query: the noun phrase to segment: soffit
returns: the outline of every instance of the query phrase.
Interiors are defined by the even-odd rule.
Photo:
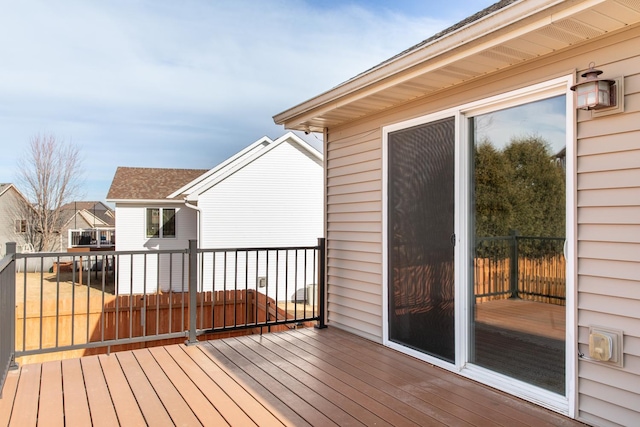
[[[431,44],[387,62],[315,98],[275,116],[273,120],[289,129],[319,131],[326,127],[336,126],[389,109],[428,95],[554,52],[573,47],[640,22],[640,0],[590,0],[578,1],[550,2],[546,9],[529,13],[521,8],[527,5],[535,6],[536,1],[516,3],[479,22],[475,22]],[[473,39],[463,39],[482,32]],[[514,18],[514,13],[519,13],[520,17]],[[460,43],[454,46],[457,37]]]

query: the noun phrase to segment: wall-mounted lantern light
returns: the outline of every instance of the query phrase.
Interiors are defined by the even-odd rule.
[[[576,92],[577,108],[585,110],[597,110],[616,106],[616,80],[598,79],[598,76],[603,72],[594,68],[595,64],[592,62],[589,69],[582,76],[585,80],[572,86],[571,90]]]

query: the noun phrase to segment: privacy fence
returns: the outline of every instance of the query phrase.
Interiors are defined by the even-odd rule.
[[[541,237],[521,236],[516,232],[512,232],[510,236],[490,237],[481,238],[477,240],[473,267],[474,271],[474,280],[476,303],[496,299],[517,298],[561,305],[565,304],[566,284],[564,249],[564,237]]]
[[[198,249],[194,240],[185,250],[165,251],[112,251],[34,254],[15,254],[15,247],[8,247],[7,256],[0,265],[0,358],[3,379],[15,359],[48,353],[76,351],[75,355],[94,354],[175,342],[195,343],[199,337],[230,336],[315,324],[324,327],[324,239],[320,239],[317,246],[221,249]],[[17,266],[34,263],[52,267],[26,273]]]

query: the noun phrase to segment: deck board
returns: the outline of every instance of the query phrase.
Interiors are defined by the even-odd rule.
[[[332,400],[348,413],[358,414],[359,421],[367,425],[392,426],[403,420],[398,417],[393,420],[385,420],[384,416],[392,418],[395,413],[389,409],[380,411],[380,405],[375,405],[372,400],[355,388],[349,386],[333,376],[320,374],[317,368],[309,363],[285,346],[270,341],[268,336],[259,336],[253,335],[237,339],[249,347],[250,341],[254,341],[257,348],[265,348],[274,354],[273,361],[281,369],[289,373],[326,397]],[[379,416],[376,412],[380,412]]]
[[[269,341],[297,355],[300,360],[299,366],[304,367],[310,372],[326,381],[332,382],[332,379],[337,379],[345,384],[347,396],[360,402],[363,407],[377,415],[393,425],[406,425],[413,424],[410,420],[414,408],[399,402],[390,400],[388,394],[362,381],[358,378],[325,361],[322,356],[318,357],[302,348],[289,341],[285,335],[279,334],[268,334],[263,337],[264,341]],[[419,425],[416,421],[415,425]]]
[[[107,427],[117,425],[118,421],[116,413],[99,360],[97,356],[88,356],[80,359],[85,381],[87,398],[89,403],[89,408],[93,425],[100,427],[102,426]]]
[[[566,328],[565,306],[518,299],[504,299],[479,303],[475,305],[476,315],[476,321],[482,323],[506,329],[511,329],[520,332],[564,341]]]
[[[241,340],[237,339],[226,339],[226,343],[237,352],[245,357],[268,374],[275,378],[282,384],[324,414],[339,426],[365,426],[365,420],[353,418],[349,411],[363,412],[360,407],[358,411],[351,405],[346,405],[346,401],[342,395],[330,392],[331,388],[323,387],[310,376],[304,377],[296,374],[295,367],[272,353],[254,341],[250,340]],[[375,422],[379,421],[376,416]]]
[[[198,419],[183,398],[169,379],[164,371],[165,367],[160,367],[151,354],[149,349],[133,350],[134,356],[138,361],[152,387],[175,424],[180,424],[188,426],[196,426],[200,424]]]
[[[0,398],[0,426],[4,426],[9,425],[10,420],[15,398],[20,374],[18,370],[10,370],[7,375],[4,386],[2,390],[2,398]]]
[[[41,364],[25,365],[9,373],[0,402],[0,425],[18,426],[59,425],[63,416],[66,425],[208,425],[309,426],[351,425],[408,426],[412,425],[499,426],[583,426],[580,423],[362,338],[331,327],[323,330],[307,329],[210,341],[191,346],[173,345]]]
[[[225,340],[220,340],[216,341],[211,341],[207,344],[220,353],[219,358],[226,368],[233,364],[239,368],[247,375],[263,386],[265,390],[275,395],[288,406],[295,409],[298,414],[311,425],[337,425],[318,409],[308,403],[294,391],[281,383],[280,378],[274,377],[263,370],[263,366],[257,365],[253,363],[228,345]],[[307,390],[302,390],[308,396]]]
[[[9,426],[24,427],[36,426],[38,414],[38,405],[40,388],[41,372],[41,364],[35,364],[20,368],[20,374],[14,402],[14,408],[12,411]],[[10,396],[3,396],[4,399]]]
[[[62,366],[63,390],[64,406],[65,422],[69,425],[73,425],[82,426],[91,425],[91,418],[86,391],[86,387],[81,366],[80,359],[66,359],[61,362]]]
[[[119,425],[127,427],[137,427],[146,425],[144,418],[119,362],[115,355],[101,355],[97,356],[101,366],[107,387],[108,387],[112,403],[117,416]]]
[[[228,425],[258,425],[257,422],[262,422],[268,426],[283,426],[276,417],[250,395],[225,372],[210,359],[197,347],[171,346],[166,349],[194,381],[199,388],[215,406]],[[245,412],[238,406],[237,402],[243,402],[243,406],[247,408]]]
[[[278,421],[287,426],[305,426],[309,425],[298,413],[278,399],[274,394],[270,392],[239,368],[233,364],[223,367],[222,358],[214,348],[207,343],[195,347],[188,348],[194,353],[194,360],[199,362],[211,377],[215,376],[215,382],[224,388],[225,392],[237,403],[241,402],[248,403],[250,407],[242,405],[242,410],[258,425],[263,424],[260,417],[265,415],[264,410],[276,417]],[[207,369],[207,361],[215,366],[214,372]],[[271,422],[271,418],[267,415],[265,423]],[[205,360],[200,361],[200,357],[204,356]]]
[[[163,347],[150,348],[151,354],[173,385],[193,413],[203,425],[211,425],[222,426],[228,424],[212,404],[216,405],[217,401],[209,401],[196,385],[189,378],[181,368]]]
[[[169,414],[164,407],[152,385],[148,380],[143,370],[139,365],[137,360],[131,351],[115,353],[129,384],[145,420],[148,425],[172,425],[173,423]]]
[[[63,393],[62,384],[62,370],[61,363],[57,361],[42,363],[40,395],[38,413],[48,414],[46,417],[39,417],[37,423],[38,427],[64,427]]]

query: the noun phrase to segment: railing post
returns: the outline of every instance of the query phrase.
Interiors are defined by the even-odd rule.
[[[189,260],[189,272],[188,276],[189,294],[189,302],[188,306],[189,316],[189,323],[188,338],[186,342],[187,345],[197,344],[196,329],[197,315],[197,295],[198,261],[197,240],[189,240],[188,254]]]
[[[321,329],[326,328],[325,319],[325,306],[326,284],[326,276],[325,272],[326,264],[326,245],[325,238],[318,238],[318,288],[319,296],[318,300],[319,312],[319,322],[315,326],[316,328]]]
[[[518,299],[518,285],[519,267],[518,256],[519,258],[518,249],[518,238],[519,234],[518,230],[511,230],[510,233],[511,238],[510,259],[510,298],[514,299]]]
[[[16,264],[15,255],[17,252],[17,246],[15,242],[6,242],[6,256],[13,256],[13,260],[12,264],[13,272],[9,280],[9,292],[11,304],[6,307],[10,312],[10,317],[12,320],[12,324],[10,338],[11,360],[9,366],[9,370],[18,369],[18,365],[15,360],[16,326],[16,315],[15,311],[16,303],[16,284],[15,280],[16,276]]]

